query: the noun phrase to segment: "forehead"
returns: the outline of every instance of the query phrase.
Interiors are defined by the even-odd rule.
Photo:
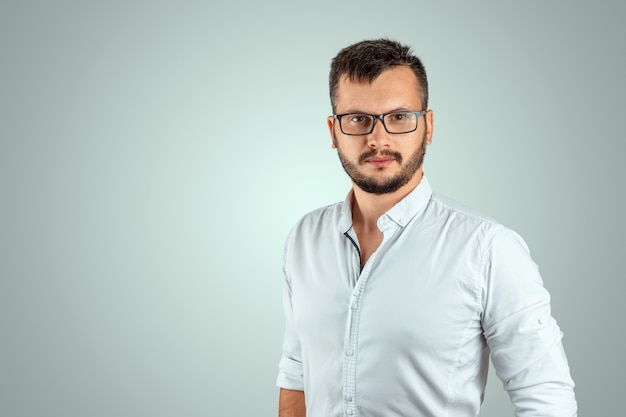
[[[382,113],[398,109],[421,110],[420,88],[416,76],[410,68],[405,66],[400,66],[384,71],[370,83],[351,80],[345,75],[341,77],[337,91],[337,113],[341,113],[353,111],[361,111],[371,113]]]

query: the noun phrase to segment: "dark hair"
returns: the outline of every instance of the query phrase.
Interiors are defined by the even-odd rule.
[[[428,107],[428,83],[425,69],[420,59],[412,53],[411,48],[400,43],[386,38],[373,40],[365,40],[351,45],[341,50],[332,60],[329,81],[330,98],[333,114],[336,110],[337,92],[340,79],[345,75],[352,81],[371,83],[384,71],[397,66],[408,66],[416,76],[420,88],[419,92],[424,111]]]

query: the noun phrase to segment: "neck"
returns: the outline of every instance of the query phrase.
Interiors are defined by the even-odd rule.
[[[353,223],[358,224],[369,229],[377,227],[377,222],[379,218],[412,191],[421,181],[423,174],[420,168],[409,182],[394,192],[378,195],[365,192],[354,184],[353,187],[354,198],[352,211]]]

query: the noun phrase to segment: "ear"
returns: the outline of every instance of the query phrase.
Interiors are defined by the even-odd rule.
[[[432,143],[432,139],[434,124],[434,114],[432,110],[428,110],[424,117],[426,124],[426,144],[429,145]]]
[[[331,147],[336,150],[336,144],[334,132],[334,124],[335,120],[333,116],[328,116],[327,120],[327,124],[328,126],[331,139]]]

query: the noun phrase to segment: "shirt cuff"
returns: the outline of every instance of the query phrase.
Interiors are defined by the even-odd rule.
[[[276,383],[278,387],[293,390],[304,391],[303,368],[301,363],[282,355],[279,365],[279,371]]]

